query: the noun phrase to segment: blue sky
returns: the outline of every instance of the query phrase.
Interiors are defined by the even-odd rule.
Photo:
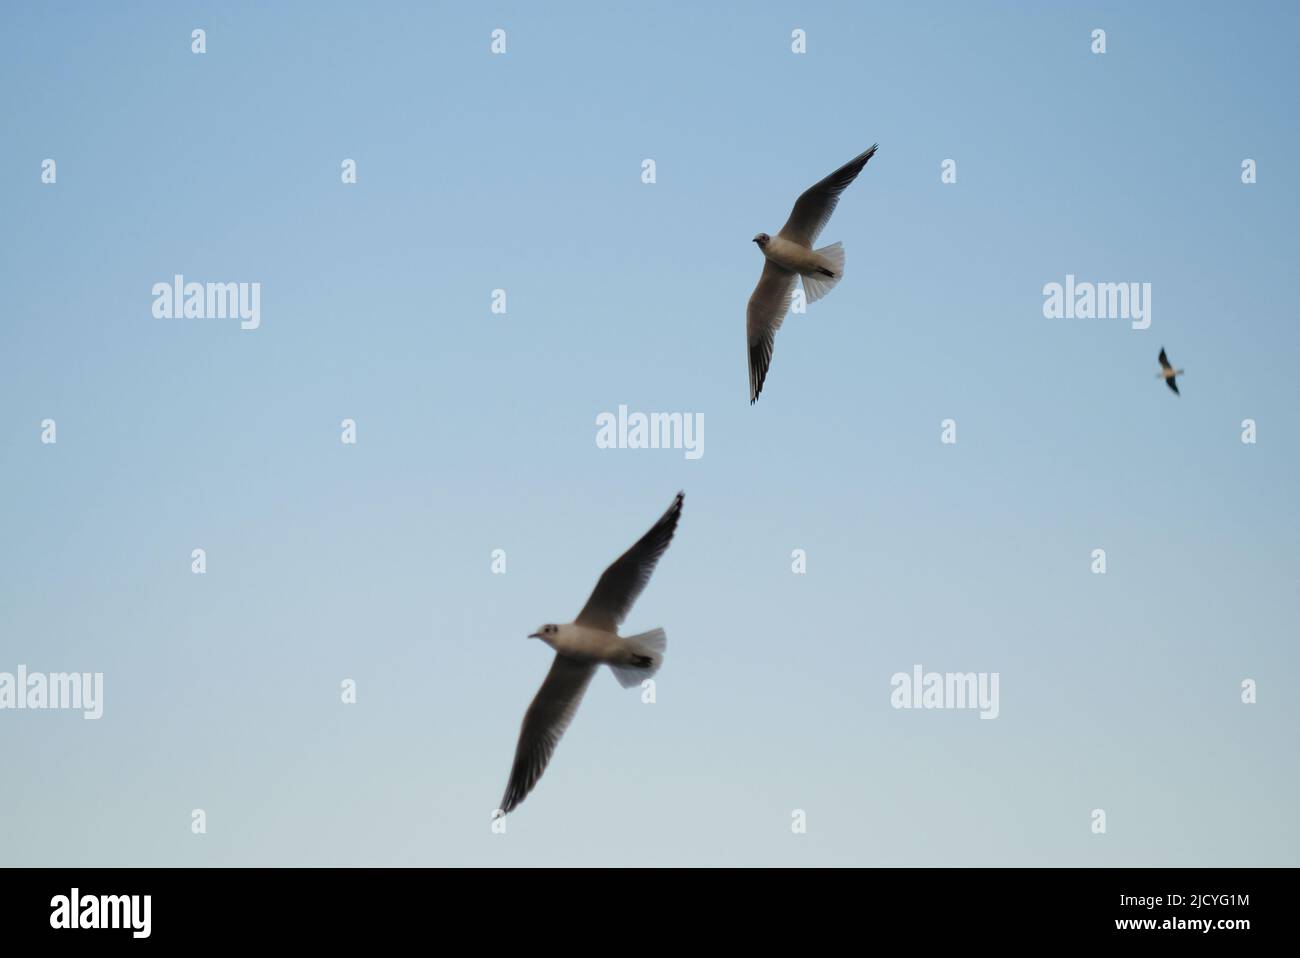
[[[1298,865],[1297,616],[1295,224],[1294,7],[1283,4],[340,4],[6,4],[0,34],[4,317],[0,340],[0,670],[103,671],[104,718],[92,723],[71,712],[0,712],[0,745],[9,768],[1,865],[785,864],[790,865]],[[625,626],[670,635],[653,706],[599,675],[538,788],[497,836],[490,831],[524,709],[549,665],[549,650],[523,636],[576,614],[602,569],[657,518],[679,488],[687,492],[680,532]],[[786,319],[760,403],[748,404],[743,313],[762,263],[750,236],[778,230],[798,192],[875,141],[881,150],[845,195],[821,240],[846,245],[846,277],[827,298]],[[1000,673],[1000,716],[890,708],[890,676],[914,666]],[[1043,318],[1043,286],[1069,274],[1091,281],[1152,283],[1152,324]],[[261,283],[261,324],[153,318],[151,287],[179,273],[197,281]],[[595,418],[618,408],[704,414],[706,451],[597,449]],[[1186,373],[1177,399],[1155,377],[1161,346]],[[208,573],[190,574],[192,549],[207,550]],[[207,811],[208,834],[190,834],[193,808]],[[507,54],[488,52],[494,28],[507,30]],[[342,419],[357,421],[358,443],[339,442]],[[491,550],[506,550],[507,574],[490,574]],[[807,574],[791,574],[791,550],[807,550]],[[1258,183],[1241,184],[1242,159],[1258,162]],[[357,160],[358,183],[339,182],[344,158]],[[340,703],[342,679],[357,681],[357,704]],[[207,30],[207,53],[190,53],[192,29]],[[1240,442],[1242,419],[1258,422],[1258,443]],[[43,159],[57,160],[57,184],[40,183]],[[1107,550],[1107,574],[1090,573],[1093,549]],[[957,444],[939,443],[945,418],[957,420]],[[44,418],[57,420],[57,444],[39,441]],[[790,52],[792,29],[807,31],[807,54]],[[1258,681],[1258,703],[1240,703],[1245,678]],[[507,314],[489,312],[495,288],[507,290]],[[807,834],[791,834],[792,810],[807,812]]]

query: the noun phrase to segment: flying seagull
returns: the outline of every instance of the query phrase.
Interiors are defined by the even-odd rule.
[[[787,221],[775,238],[761,232],[753,238],[765,257],[764,269],[748,303],[747,320],[751,405],[758,399],[770,365],[775,336],[789,309],[796,276],[801,276],[806,300],[811,303],[825,296],[842,278],[845,259],[843,247],[839,242],[814,250],[813,245],[835,209],[841,194],[858,175],[877,150],[877,143],[805,191],[797,200]]]
[[[601,664],[608,664],[623,688],[635,687],[658,671],[666,650],[666,633],[661,629],[622,638],[616,633],[671,541],[680,518],[684,494],[679,492],[669,508],[647,533],[604,571],[586,604],[572,624],[546,624],[528,638],[539,638],[557,652],[550,670],[523,719],[511,773],[500,809],[506,815],[522,802],[541,777],[559,741],[574,716],[590,680]]]
[[[1165,349],[1162,347],[1161,351],[1158,358],[1162,369],[1158,375],[1164,379],[1170,388],[1176,395],[1180,395],[1176,380],[1176,376],[1183,375],[1185,371],[1181,369],[1176,370],[1173,368],[1166,355]]]

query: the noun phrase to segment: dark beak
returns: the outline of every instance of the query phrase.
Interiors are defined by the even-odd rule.
[[[529,638],[535,638],[540,639],[541,635],[537,633],[534,633],[527,636]]]

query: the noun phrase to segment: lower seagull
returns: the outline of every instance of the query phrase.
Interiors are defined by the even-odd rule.
[[[622,687],[631,688],[658,671],[666,650],[666,633],[661,629],[621,638],[617,631],[669,545],[680,519],[684,493],[679,492],[669,508],[647,533],[604,571],[582,611],[571,624],[546,624],[528,638],[540,638],[557,652],[550,670],[523,719],[511,773],[499,811],[508,815],[535,787],[577,709],[591,679],[601,664],[608,664]]]
[[[1179,390],[1176,381],[1176,376],[1185,374],[1183,369],[1175,370],[1168,359],[1164,348],[1162,347],[1159,355],[1158,360],[1162,368],[1158,376],[1162,377],[1173,392],[1179,396]]]

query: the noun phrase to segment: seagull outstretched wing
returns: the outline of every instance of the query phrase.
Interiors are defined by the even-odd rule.
[[[833,172],[801,194],[797,200],[787,221],[778,235],[783,238],[811,248],[835,209],[841,194],[853,181],[876,152],[879,144],[875,144]]]
[[[557,654],[550,670],[524,717],[508,784],[500,808],[508,815],[532,790],[547,766],[558,742],[575,714],[596,667]]]
[[[604,571],[586,604],[575,620],[576,624],[615,632],[646,585],[657,563],[670,543],[680,518],[684,493],[679,492],[668,509],[647,533]]]

